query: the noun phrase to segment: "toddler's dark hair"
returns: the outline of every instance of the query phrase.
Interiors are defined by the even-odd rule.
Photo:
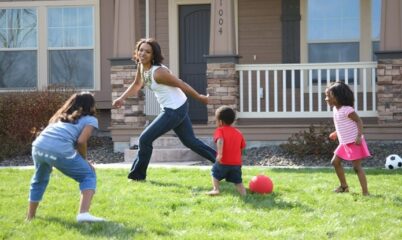
[[[95,104],[95,99],[92,93],[88,92],[83,92],[79,93],[74,93],[64,104],[52,117],[49,121],[49,123],[54,123],[60,121],[64,122],[75,123],[80,117],[89,115],[91,116],[95,115],[96,111]]]
[[[333,83],[326,89],[331,92],[337,101],[341,106],[349,106],[353,107],[354,105],[354,97],[353,93],[349,87],[348,85],[343,82],[339,81],[337,81]]]
[[[217,113],[216,115],[218,120],[220,120],[226,125],[230,125],[235,121],[236,115],[235,111],[231,108],[228,106],[222,106],[217,109]]]

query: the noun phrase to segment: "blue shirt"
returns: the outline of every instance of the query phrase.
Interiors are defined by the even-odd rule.
[[[96,117],[92,116],[82,116],[75,124],[71,123],[62,122],[60,121],[56,123],[49,124],[40,134],[31,145],[51,152],[57,153],[65,157],[71,157],[75,155],[76,151],[75,147],[77,140],[81,133],[84,127],[88,125],[98,128],[98,121]]]

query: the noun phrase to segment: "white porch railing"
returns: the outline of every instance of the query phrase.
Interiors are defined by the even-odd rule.
[[[330,83],[338,80],[345,81],[351,88],[354,93],[355,103],[355,108],[361,117],[377,117],[376,104],[376,62],[347,62],[345,63],[292,64],[240,64],[236,65],[236,69],[239,73],[240,101],[239,111],[237,116],[240,118],[311,118],[332,117],[331,108],[325,103],[325,88]]]

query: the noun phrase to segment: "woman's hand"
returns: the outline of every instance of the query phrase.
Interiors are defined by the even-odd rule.
[[[201,94],[199,94],[199,101],[204,104],[207,105],[209,101],[209,94],[205,95]]]
[[[119,97],[120,98],[115,99],[112,104],[113,107],[118,108],[119,108],[124,105],[124,101],[123,99]]]

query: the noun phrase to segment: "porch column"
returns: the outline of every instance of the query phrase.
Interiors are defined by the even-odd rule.
[[[377,106],[378,116],[378,122],[380,125],[395,126],[402,126],[402,42],[402,3],[398,0],[382,0],[381,25],[380,51],[376,52],[378,60],[377,76],[378,82],[377,90],[378,102]]]
[[[135,44],[140,36],[139,11],[139,1],[125,0],[115,0],[114,29],[114,44],[113,53],[115,58],[126,57],[131,58],[132,52],[135,48]]]
[[[211,4],[211,25],[209,54],[207,57],[207,74],[208,86],[207,91],[210,95],[210,103],[208,106],[208,124],[211,125],[215,124],[214,117],[216,109],[222,105],[228,105],[237,111],[238,107],[238,98],[239,94],[238,77],[235,70],[235,65],[238,61],[238,56],[236,52],[235,18],[235,1],[231,0],[213,0]]]
[[[136,71],[136,66],[132,60],[132,53],[135,48],[136,41],[140,38],[139,1],[125,0],[114,0],[114,27],[113,32],[114,36],[113,49],[113,57],[109,59],[111,63],[111,73],[112,101],[122,94],[132,82],[135,77]],[[136,97],[127,98],[125,105],[119,109],[111,109],[111,133],[114,143],[114,151],[122,151],[126,146],[129,138],[120,132],[133,127],[141,127],[145,125],[144,106],[144,97],[141,93]]]

